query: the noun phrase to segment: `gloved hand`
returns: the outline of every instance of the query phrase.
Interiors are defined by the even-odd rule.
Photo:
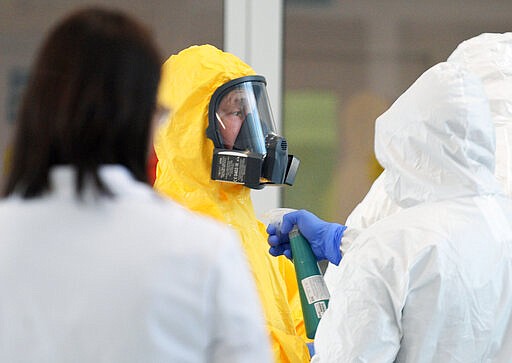
[[[322,260],[326,259],[337,266],[342,258],[340,249],[341,243],[341,239],[346,228],[346,226],[334,223],[325,222],[310,212],[305,210],[300,210],[285,214],[282,218],[282,222],[279,230],[272,224],[267,227],[267,233],[269,234],[268,241],[270,245],[269,253],[274,256],[283,255],[291,259],[292,257],[288,234],[292,229],[295,224],[301,233],[308,241],[317,260]]]

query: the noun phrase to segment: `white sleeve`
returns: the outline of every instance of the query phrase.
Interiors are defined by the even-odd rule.
[[[212,328],[214,337],[212,343],[210,361],[228,363],[258,363],[271,362],[270,341],[265,329],[262,309],[253,278],[249,271],[248,265],[240,247],[240,243],[234,233],[226,236],[226,243],[222,244],[223,250],[218,252],[218,263],[212,283],[212,293],[214,297],[212,301]]]
[[[335,286],[331,286],[331,297],[328,308],[321,320],[315,338],[315,355],[312,362],[316,363],[333,362],[393,362],[400,348],[401,330],[401,311],[403,304],[403,281],[400,276],[401,271],[393,271],[393,266],[386,266],[389,271],[384,277],[381,273],[382,266],[377,267],[379,256],[382,252],[377,250],[372,253],[366,253],[360,250],[355,254],[349,253],[344,258],[336,277]]]

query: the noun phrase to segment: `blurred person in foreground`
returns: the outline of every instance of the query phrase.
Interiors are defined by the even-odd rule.
[[[293,264],[285,258],[275,259],[268,255],[265,227],[256,217],[251,199],[251,189],[259,189],[270,184],[284,185],[293,183],[298,161],[288,153],[286,140],[276,132],[267,96],[265,79],[257,75],[251,67],[235,56],[209,45],[191,46],[172,56],[164,63],[159,97],[172,106],[173,113],[168,122],[159,129],[155,142],[155,148],[158,159],[155,188],[189,208],[228,224],[236,230],[241,238],[241,245],[247,258],[262,302],[268,334],[270,338],[274,357],[277,362],[309,362],[310,356],[306,344],[305,329]]]
[[[489,99],[481,80],[460,62],[451,61],[438,64],[425,72],[376,122],[375,143],[376,156],[385,169],[382,175],[383,193],[397,209],[378,218],[366,228],[348,229],[343,238],[343,260],[339,260],[318,252],[328,250],[328,246],[339,246],[340,241],[328,234],[340,225],[323,221],[307,211],[297,211],[284,216],[280,232],[269,226],[269,240],[272,255],[289,254],[287,234],[295,224],[313,246],[317,256],[339,265],[336,269],[328,269],[331,298],[329,306],[320,323],[316,334],[314,362],[353,361],[438,362],[509,362],[511,354],[512,325],[510,280],[512,276],[512,203],[495,176],[495,131],[489,105]],[[352,235],[347,245],[344,239]]]
[[[0,282],[3,292],[0,302],[0,362],[270,362],[271,356],[256,291],[236,235],[226,226],[192,213],[175,203],[158,196],[146,182],[146,164],[152,132],[167,105],[155,103],[160,76],[161,56],[148,29],[130,16],[115,10],[94,7],[79,10],[62,19],[46,38],[34,64],[18,118],[11,168],[0,205]]]

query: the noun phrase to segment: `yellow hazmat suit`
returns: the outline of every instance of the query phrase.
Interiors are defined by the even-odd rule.
[[[205,214],[228,224],[238,232],[253,274],[262,304],[276,362],[309,362],[309,354],[305,341],[305,332],[295,274],[292,263],[285,258],[274,258],[268,254],[267,236],[264,225],[256,219],[250,195],[250,189],[241,185],[214,181],[210,179],[212,158],[214,146],[212,141],[206,137],[206,129],[208,125],[208,107],[211,96],[218,87],[233,79],[255,74],[252,68],[233,55],[221,51],[210,45],[190,47],[169,58],[163,66],[159,98],[161,103],[172,106],[172,115],[169,121],[158,130],[155,141],[155,150],[159,160],[157,166],[155,188],[180,203],[195,211]]]

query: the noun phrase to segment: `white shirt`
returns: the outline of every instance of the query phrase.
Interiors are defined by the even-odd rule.
[[[369,227],[355,233],[354,241],[347,248],[339,268],[328,269],[331,300],[317,330],[313,362],[465,362],[509,362],[512,354],[512,203],[504,194],[494,175],[494,132],[488,102],[479,80],[457,63],[442,63],[426,71],[376,122],[376,155],[386,170],[381,181],[388,196],[400,209],[387,217],[382,216]]]
[[[54,168],[51,175],[52,192],[38,198],[26,200],[14,197],[0,202],[0,362],[271,362],[271,357],[257,295],[237,239],[232,231],[216,222],[193,214],[178,205],[155,194],[149,186],[135,181],[126,169],[119,166],[101,167],[101,177],[115,194],[114,198],[95,199],[89,191],[81,202],[74,194],[74,174],[69,167]]]

